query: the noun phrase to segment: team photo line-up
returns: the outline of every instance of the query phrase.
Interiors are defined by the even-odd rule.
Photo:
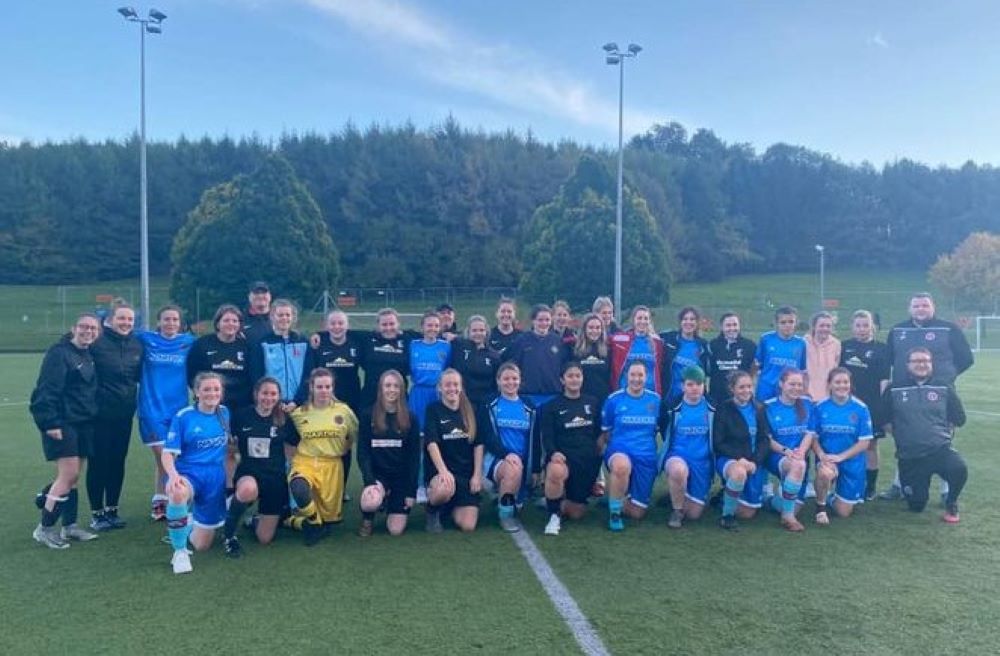
[[[156,466],[150,517],[165,521],[175,574],[192,571],[190,548],[207,550],[221,527],[226,554],[235,558],[244,552],[236,533],[245,526],[261,544],[270,543],[281,525],[300,531],[307,546],[318,543],[342,519],[353,458],[362,477],[360,536],[372,536],[377,513],[384,513],[387,533],[402,534],[414,504],[425,504],[427,531],[438,533],[446,522],[466,532],[476,529],[482,493],[496,498],[500,526],[511,533],[522,529],[518,516],[528,502],[546,508],[545,535],[559,535],[564,520],[584,517],[591,497],[606,498],[609,530],[619,531],[647,514],[657,476],[667,484],[668,527],[675,529],[701,517],[709,504],[721,506],[720,527],[732,532],[762,509],[775,512],[784,530],[801,533],[805,499],[815,497],[814,524],[826,525],[867,500],[901,498],[918,513],[928,505],[931,476],[940,476],[944,522],[959,523],[958,499],[967,478],[966,464],[951,442],[966,417],[954,381],[974,363],[971,350],[959,326],[937,318],[930,294],[912,295],[908,319],[892,327],[882,343],[872,313],[861,309],[851,315],[851,339],[834,337],[834,317],[825,311],[812,315],[806,335],[796,335],[797,310],[782,306],[757,344],[742,334],[738,314],[725,313],[712,340],[700,336],[701,314],[692,306],[679,311],[677,329],[656,334],[649,307],[634,307],[627,327],[616,326],[611,299],[599,296],[575,329],[568,304],[533,305],[527,329],[520,330],[513,299],[500,299],[493,327],[480,314],[470,317],[460,335],[448,303],[422,315],[420,331],[403,331],[394,309],[380,310],[374,331],[353,330],[344,311],[328,312],[323,330],[308,337],[296,332],[297,308],[289,301],[273,300],[267,283],[251,284],[247,311],[225,304],[213,316],[214,332],[198,337],[182,330],[182,311],[172,304],[159,309],[155,331],[134,330],[135,312],[126,303],[113,306],[103,323],[94,313],[80,314],[70,332],[46,352],[29,407],[47,460],[56,463],[55,478],[35,496],[42,517],[32,538],[55,550],[127,526],[118,512],[134,415]],[[894,439],[898,474],[891,487],[876,495],[880,439],[889,432]],[[86,460],[85,486],[92,512],[89,528],[79,525],[77,483]],[[716,474],[722,491],[710,497]]]

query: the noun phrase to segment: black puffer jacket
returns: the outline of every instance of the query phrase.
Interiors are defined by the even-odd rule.
[[[126,417],[136,413],[137,393],[143,359],[143,346],[133,333],[124,336],[106,327],[90,349],[96,368],[98,379],[97,401],[100,415],[106,417]]]

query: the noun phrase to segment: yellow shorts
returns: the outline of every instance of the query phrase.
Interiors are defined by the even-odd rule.
[[[320,520],[325,523],[342,521],[342,513],[344,484],[343,463],[339,457],[331,458],[323,458],[299,456],[294,456],[289,476],[289,481],[297,477],[302,478],[308,482],[312,493],[312,500]]]

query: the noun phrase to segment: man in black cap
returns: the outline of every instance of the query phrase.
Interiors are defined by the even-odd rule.
[[[448,303],[442,303],[435,310],[440,317],[441,327],[440,334],[442,338],[450,341],[455,337],[459,336],[459,331],[456,325],[454,307]]]
[[[245,315],[243,331],[248,343],[252,345],[260,342],[262,338],[271,332],[271,324],[269,314],[272,297],[268,284],[263,281],[256,281],[250,285],[248,297],[249,304]]]

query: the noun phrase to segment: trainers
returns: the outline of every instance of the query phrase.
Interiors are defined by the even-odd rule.
[[[441,521],[439,512],[427,512],[425,520],[425,530],[430,533],[438,534],[443,532],[443,527]]]
[[[606,492],[605,483],[599,480],[594,482],[591,488],[591,492],[590,496],[597,498],[605,497],[604,496]]]
[[[545,535],[550,535],[555,536],[559,535],[561,528],[561,517],[557,514],[552,514],[548,522],[545,527],[544,532]]]
[[[372,536],[373,532],[373,521],[369,519],[363,519],[359,527],[358,532],[358,536],[365,538]]]
[[[830,525],[830,520],[827,511],[821,511],[816,513],[815,518],[815,523],[819,525]]]
[[[98,534],[79,527],[76,523],[62,527],[60,534],[63,540],[90,541],[99,538]]]
[[[325,533],[322,524],[315,524],[307,521],[302,524],[303,541],[306,547],[310,547],[315,545],[324,537]]]
[[[426,504],[428,500],[427,491],[426,486],[418,486],[416,494],[416,503],[421,505]]]
[[[609,529],[614,532],[618,532],[623,531],[625,527],[622,515],[621,513],[611,513],[609,517]]]
[[[668,527],[672,529],[678,529],[682,528],[683,524],[684,515],[683,511],[674,509],[671,513],[667,523]]]
[[[500,517],[499,522],[501,529],[508,533],[514,533],[521,530],[521,525],[517,517],[512,514],[511,516]]]
[[[53,549],[64,549],[69,548],[70,544],[61,537],[60,533],[56,527],[44,527],[39,524],[34,530],[32,534],[33,539],[40,544]]]
[[[237,537],[233,536],[233,537],[224,539],[224,547],[226,555],[231,558],[236,559],[240,558],[243,554],[242,548]]]
[[[167,499],[157,499],[152,502],[150,516],[153,521],[165,521],[166,517],[167,503]]]
[[[739,523],[734,515],[723,515],[719,521],[719,526],[723,529],[729,531],[736,532],[740,530]]]
[[[762,487],[762,497],[772,497],[775,493],[774,486],[771,482],[766,482]]]
[[[812,482],[808,482],[806,486],[805,498],[809,499],[810,498],[816,498],[816,493],[815,488]]]
[[[88,527],[93,531],[100,533],[112,530],[114,528],[107,516],[103,513],[93,515]]]
[[[171,560],[172,569],[174,574],[190,573],[193,569],[189,553],[185,550],[177,550],[173,552]]]
[[[105,519],[109,524],[112,529],[121,529],[126,528],[127,522],[119,517],[118,510],[117,508],[106,508],[104,515]]]
[[[804,525],[793,516],[789,517],[783,517],[781,521],[782,528],[792,533],[803,532],[805,529]]]
[[[953,503],[948,505],[946,510],[942,517],[943,521],[950,524],[956,524],[960,522],[959,508],[957,503]]]
[[[888,488],[879,494],[878,493],[878,498],[882,500],[900,500],[903,496],[901,486],[893,484]]]

